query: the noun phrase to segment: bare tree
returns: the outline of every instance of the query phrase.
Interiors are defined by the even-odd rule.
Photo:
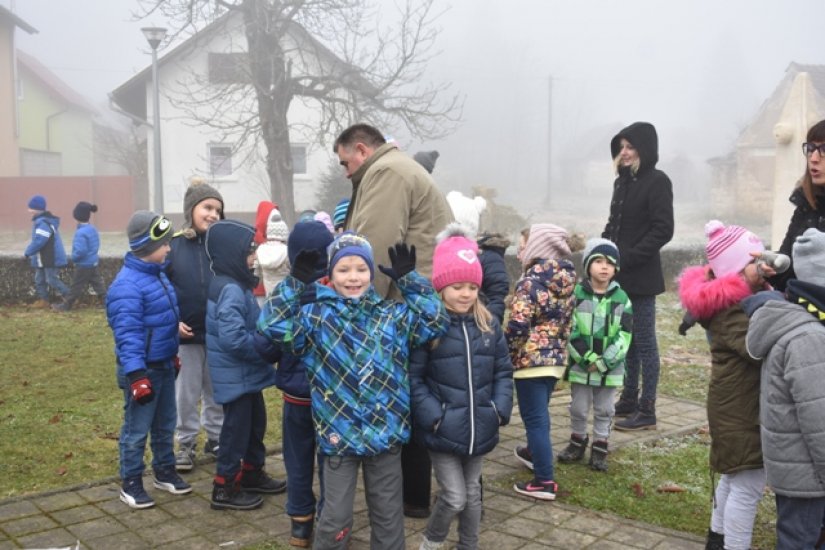
[[[427,65],[438,53],[434,47],[439,29],[434,25],[442,12],[435,11],[434,0],[401,0],[394,21],[385,23],[377,0],[214,0],[139,0],[142,18],[159,14],[176,24],[174,36],[193,35],[222,19],[241,14],[246,40],[246,62],[236,68],[245,74],[216,87],[215,82],[189,82],[188,98],[178,101],[192,119],[231,136],[236,151],[247,151],[245,160],[252,160],[260,140],[265,146],[265,163],[272,197],[288,218],[294,214],[293,171],[288,110],[295,98],[313,103],[321,121],[311,129],[299,129],[312,134],[312,143],[328,146],[328,138],[353,122],[366,121],[384,129],[405,127],[412,136],[423,139],[438,139],[453,131],[461,115],[462,99],[449,91],[449,84],[427,84],[424,77]]]
[[[136,208],[149,208],[148,185],[147,142],[144,134],[136,124],[129,125],[127,129],[117,129],[110,126],[95,124],[93,128],[96,160],[118,166],[134,179],[134,199]]]

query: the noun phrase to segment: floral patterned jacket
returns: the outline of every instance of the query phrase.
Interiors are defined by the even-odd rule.
[[[527,378],[552,376],[562,379],[567,361],[567,345],[571,328],[571,320],[575,303],[574,290],[576,282],[576,273],[573,263],[567,259],[555,260],[543,260],[529,268],[516,284],[510,316],[505,333],[516,378]]]

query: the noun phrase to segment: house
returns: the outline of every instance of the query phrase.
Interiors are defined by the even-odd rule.
[[[265,169],[266,150],[256,130],[252,145],[242,146],[238,129],[226,128],[234,120],[257,113],[257,104],[248,83],[246,44],[243,18],[238,12],[230,11],[160,57],[158,63],[163,209],[167,214],[182,212],[184,193],[193,175],[204,177],[223,194],[226,210],[234,215],[254,213],[259,202],[270,199],[269,179]],[[315,101],[295,96],[290,105],[288,115],[294,174],[294,193],[296,210],[314,207],[316,193],[324,173],[328,170],[333,135],[323,144],[315,142],[320,122],[320,107]],[[149,66],[113,91],[110,97],[117,107],[135,120],[152,121],[152,70]],[[310,63],[333,64],[341,62],[328,50],[297,25],[292,25],[283,40],[294,67]],[[153,180],[153,159],[150,153],[148,173]],[[152,135],[150,131],[148,151],[153,151]],[[154,193],[154,182],[150,181],[149,188]]]
[[[19,142],[19,116],[17,98],[17,88],[18,84],[15,39],[15,31],[19,28],[30,34],[37,33],[36,29],[3,6],[0,6],[0,176],[20,176]]]

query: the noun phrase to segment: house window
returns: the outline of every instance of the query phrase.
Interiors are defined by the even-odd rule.
[[[247,53],[243,52],[225,53],[219,53],[209,52],[208,58],[209,82],[215,84],[230,84],[249,83],[250,79],[248,67],[248,58]]]
[[[307,174],[307,145],[291,145],[291,154],[294,174],[301,175]]]
[[[233,171],[232,162],[232,157],[233,149],[231,145],[225,144],[209,144],[209,167],[211,175],[218,177],[231,175]]]
[[[21,172],[21,176],[58,176],[62,175],[62,153],[20,148]]]

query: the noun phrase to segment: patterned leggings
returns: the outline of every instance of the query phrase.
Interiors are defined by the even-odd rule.
[[[660,360],[656,335],[656,296],[630,295],[633,311],[633,332],[631,344],[628,351],[626,361],[626,373],[623,394],[633,400],[638,393],[640,368],[642,379],[642,393],[639,403],[642,410],[654,411],[660,367]]]

